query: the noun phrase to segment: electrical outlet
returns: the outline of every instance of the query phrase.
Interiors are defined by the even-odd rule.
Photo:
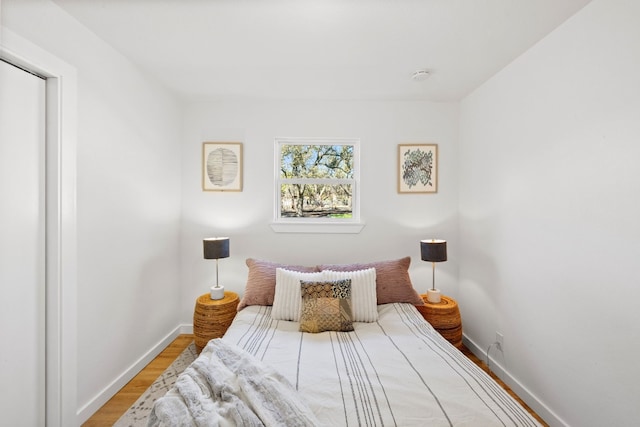
[[[496,341],[501,349],[502,349],[503,345],[504,337],[502,333],[497,331],[496,332]]]

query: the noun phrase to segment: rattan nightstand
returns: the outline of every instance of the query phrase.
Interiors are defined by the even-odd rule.
[[[452,298],[442,295],[440,303],[432,303],[427,301],[427,294],[422,294],[421,296],[425,304],[424,306],[416,306],[422,315],[442,336],[459,349],[462,347],[462,325],[461,318],[457,302]]]
[[[209,293],[201,295],[196,301],[193,320],[193,329],[195,345],[199,353],[211,339],[222,337],[233,320],[237,312],[237,307],[239,302],[239,298],[237,294],[233,292],[225,291],[223,299],[217,300],[212,300]]]

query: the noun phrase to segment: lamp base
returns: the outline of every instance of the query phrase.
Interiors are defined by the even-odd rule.
[[[210,288],[210,298],[213,300],[220,300],[224,298],[224,288],[225,287],[221,286],[215,287],[215,286]]]
[[[441,300],[441,293],[439,289],[428,289],[427,294],[427,301],[431,303],[439,303]]]

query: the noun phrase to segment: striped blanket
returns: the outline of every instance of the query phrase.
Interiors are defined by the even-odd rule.
[[[371,323],[354,322],[354,332],[300,333],[296,322],[274,320],[270,317],[270,306],[251,306],[240,311],[223,339],[240,347],[283,375],[306,401],[322,426],[343,426],[538,426],[537,421],[490,377],[442,337],[426,322],[413,305],[393,303],[378,306],[379,321]]]

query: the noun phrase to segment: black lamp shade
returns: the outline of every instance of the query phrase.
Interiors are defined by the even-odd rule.
[[[447,261],[447,245],[445,240],[437,240],[434,239],[430,240],[421,240],[421,258],[423,261],[436,262],[440,262]]]
[[[203,240],[204,259],[216,259],[229,257],[229,242],[230,242],[228,237],[217,237],[215,238],[207,238]]]

